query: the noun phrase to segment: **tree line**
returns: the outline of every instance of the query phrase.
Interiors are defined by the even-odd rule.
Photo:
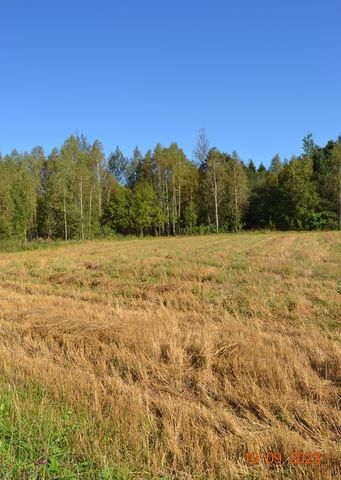
[[[0,156],[0,239],[28,240],[38,238],[86,239],[117,234],[153,235],[157,236],[230,231],[235,232],[245,229],[307,230],[320,229],[341,229],[341,137],[321,147],[315,143],[310,133],[304,138],[302,153],[285,161],[276,154],[267,169],[262,163],[257,169],[252,159],[245,164],[236,152],[228,153],[210,147],[205,131],[200,130],[192,161],[175,142],[166,148],[159,144],[143,156],[137,146],[131,158],[127,158],[118,147],[106,158],[101,143],[97,140],[91,145],[84,136],[70,135],[59,150],[55,147],[47,157],[42,147],[36,147],[29,153],[20,154],[15,149],[10,155]]]

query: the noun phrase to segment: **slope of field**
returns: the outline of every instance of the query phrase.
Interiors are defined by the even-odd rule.
[[[148,478],[209,479],[339,479],[341,422],[340,407],[341,367],[340,321],[341,315],[341,235],[336,232],[319,233],[270,233],[117,241],[97,241],[40,251],[0,254],[0,479]],[[292,465],[289,460],[291,451],[321,452],[321,465]],[[267,452],[280,452],[285,460],[278,466],[267,465],[262,459]],[[262,456],[259,465],[251,466],[245,462],[245,453],[253,451]]]

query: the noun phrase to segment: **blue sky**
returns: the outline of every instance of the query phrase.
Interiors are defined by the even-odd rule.
[[[205,127],[212,146],[230,152],[235,149],[245,161],[251,158],[258,164],[263,161],[266,165],[277,151],[284,158],[300,152],[303,136],[311,130],[317,143],[323,144],[341,133],[341,2],[329,0],[130,0],[64,1],[11,0],[0,2],[0,151],[7,154],[15,147],[22,152],[40,144],[49,152],[53,146],[60,146],[66,137],[73,132],[84,133],[90,141],[100,138],[107,154],[118,144],[128,156],[136,144],[144,151],[159,142],[166,146],[175,140],[191,158],[199,128]]]

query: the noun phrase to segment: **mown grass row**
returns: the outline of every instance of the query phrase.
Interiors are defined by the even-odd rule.
[[[340,327],[340,235],[336,232],[304,234],[261,234],[223,235],[195,238],[150,239],[123,242],[95,241],[32,252],[1,254],[0,262],[0,372],[4,380],[1,385],[1,401],[2,475],[6,478],[56,478],[220,479],[280,479],[327,480],[337,478],[339,465],[341,358]],[[287,463],[273,468],[267,466],[249,467],[244,458],[246,451],[278,451],[285,457],[294,449],[322,452],[322,465],[291,466]]]

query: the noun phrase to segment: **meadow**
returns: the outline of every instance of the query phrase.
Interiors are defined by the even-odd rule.
[[[60,479],[291,479],[324,480],[340,478],[341,438],[341,334],[341,236],[339,232],[279,233],[268,232],[192,237],[89,241],[33,251],[0,253],[0,479]],[[290,462],[292,452],[320,452],[320,465]],[[269,451],[281,455],[280,463],[265,464]],[[260,458],[259,464],[251,465],[247,453],[256,452]]]

